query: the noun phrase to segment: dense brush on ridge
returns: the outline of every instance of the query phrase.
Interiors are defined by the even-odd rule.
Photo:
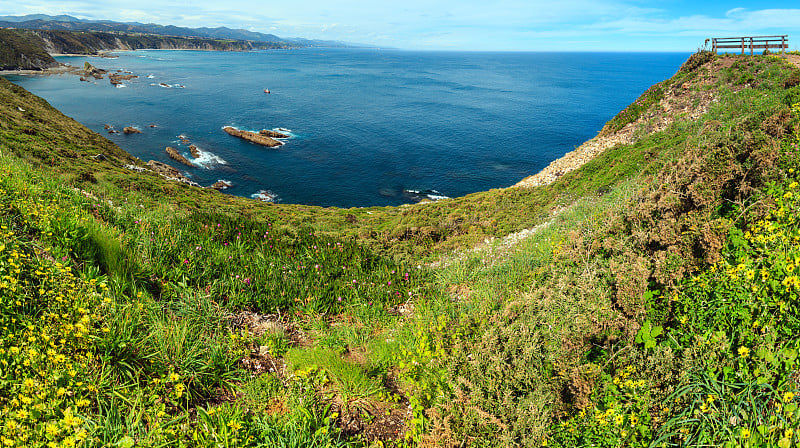
[[[800,442],[799,370],[800,213],[800,155],[800,72],[782,58],[725,56],[697,53],[673,77],[653,87],[606,125],[601,135],[623,139],[549,185],[488,191],[426,205],[348,210],[260,203],[190,186],[124,167],[142,163],[17,86],[0,78],[0,365],[0,443],[4,446],[470,446],[474,447],[599,446],[794,446]]]

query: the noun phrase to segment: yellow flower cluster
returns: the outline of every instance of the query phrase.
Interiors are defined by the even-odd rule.
[[[86,282],[79,278],[71,267],[33,250],[28,242],[30,233],[48,237],[48,221],[59,212],[52,200],[43,200],[32,194],[6,195],[6,188],[0,188],[2,211],[0,215],[0,335],[0,376],[3,380],[0,392],[0,445],[7,447],[47,446],[51,448],[80,446],[91,430],[82,414],[89,409],[97,390],[92,375],[100,361],[91,342],[103,327],[101,316],[96,313],[107,293],[97,282]]]

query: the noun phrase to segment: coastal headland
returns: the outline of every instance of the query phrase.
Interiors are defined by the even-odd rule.
[[[264,42],[224,39],[209,39],[149,34],[92,31],[80,32],[61,30],[36,30],[0,28],[0,43],[4,47],[0,54],[0,71],[41,71],[60,67],[52,55],[71,55],[106,56],[113,51],[125,51],[145,49],[193,50],[216,51],[246,51],[260,49],[276,49],[295,48],[300,45],[278,41],[274,42]]]

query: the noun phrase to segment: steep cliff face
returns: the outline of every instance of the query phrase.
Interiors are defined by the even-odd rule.
[[[41,70],[59,65],[43,47],[43,43],[40,38],[33,33],[21,30],[4,29],[0,29],[0,70]]]
[[[186,49],[228,51],[243,51],[257,49],[280,48],[278,44],[272,43],[194,38],[140,34],[124,34],[101,32],[79,32],[48,30],[37,30],[33,32],[45,43],[46,50],[52,54],[95,54],[102,51],[150,49]]]
[[[93,55],[103,51],[151,49],[183,49],[217,51],[246,51],[256,49],[284,48],[286,44],[279,42],[256,42],[236,40],[194,38],[141,34],[128,34],[101,32],[78,32],[54,30],[36,30],[4,29],[0,28],[0,70],[41,70],[59,65],[51,55],[56,54],[76,54]]]

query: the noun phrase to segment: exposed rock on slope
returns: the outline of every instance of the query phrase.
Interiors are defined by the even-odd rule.
[[[713,91],[702,89],[703,85],[711,84],[712,79],[711,75],[698,77],[681,85],[666,85],[663,98],[635,121],[626,125],[616,132],[608,132],[606,127],[593,138],[550,164],[538,173],[528,177],[517,183],[512,187],[534,187],[550,184],[563,175],[578,168],[606,150],[615,146],[633,144],[645,135],[664,130],[677,120],[695,120],[706,113],[714,98]],[[709,64],[727,64],[726,60],[719,60]]]
[[[148,167],[161,176],[169,180],[174,180],[194,186],[200,187],[200,185],[192,181],[175,168],[167,164],[157,161],[151,160],[147,162]]]

